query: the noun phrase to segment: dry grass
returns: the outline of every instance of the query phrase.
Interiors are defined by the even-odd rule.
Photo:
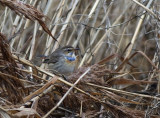
[[[82,117],[93,118],[97,117],[102,118],[106,117],[127,118],[150,118],[148,117],[158,118],[160,114],[159,97],[160,89],[159,60],[160,18],[160,2],[157,0],[144,1],[130,0],[112,0],[114,1],[97,0],[24,0],[24,2],[17,0],[0,0],[0,76],[0,116],[5,118],[8,117],[34,117],[38,118],[55,117]],[[47,71],[47,65],[42,64],[41,55],[50,55],[57,47],[67,45],[71,45],[80,48],[80,54],[79,69],[70,76],[68,81]],[[48,76],[52,77],[48,81]]]

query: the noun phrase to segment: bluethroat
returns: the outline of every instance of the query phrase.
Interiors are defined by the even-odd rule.
[[[52,54],[46,57],[43,63],[47,63],[48,65],[49,70],[54,73],[54,72],[58,72],[58,74],[63,74],[61,75],[67,76],[72,73],[75,69],[78,63],[78,56],[79,58],[77,51],[79,50],[78,48],[74,48],[71,46],[64,46],[66,47],[59,48],[55,50]]]

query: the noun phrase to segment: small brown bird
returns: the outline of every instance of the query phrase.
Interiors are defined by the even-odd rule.
[[[79,59],[77,58],[79,57],[77,53],[77,50],[79,50],[78,48],[74,48],[71,46],[64,46],[66,47],[59,48],[55,50],[52,54],[46,57],[43,63],[47,63],[49,66],[49,70],[54,73],[56,71],[60,74],[62,74],[66,76],[67,76],[72,73],[75,69]]]

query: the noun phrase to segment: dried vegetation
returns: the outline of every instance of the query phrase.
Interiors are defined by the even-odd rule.
[[[23,2],[18,0],[0,0],[0,94],[0,117],[7,118],[19,117],[28,118],[42,118],[75,117],[98,118],[158,118],[160,115],[160,95],[159,55],[160,23],[160,2],[157,0],[147,0],[143,1],[133,0],[91,0],[30,0],[23,0]],[[42,63],[41,55],[48,55],[60,46],[69,45],[80,48],[80,59],[78,69],[68,77],[68,81],[47,71],[47,65]]]

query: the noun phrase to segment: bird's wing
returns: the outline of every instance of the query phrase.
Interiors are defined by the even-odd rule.
[[[59,60],[62,55],[59,55],[58,52],[55,52],[53,53],[47,57],[45,59],[43,62],[44,63],[49,63],[47,64],[52,63],[56,63],[58,60],[59,62]]]

